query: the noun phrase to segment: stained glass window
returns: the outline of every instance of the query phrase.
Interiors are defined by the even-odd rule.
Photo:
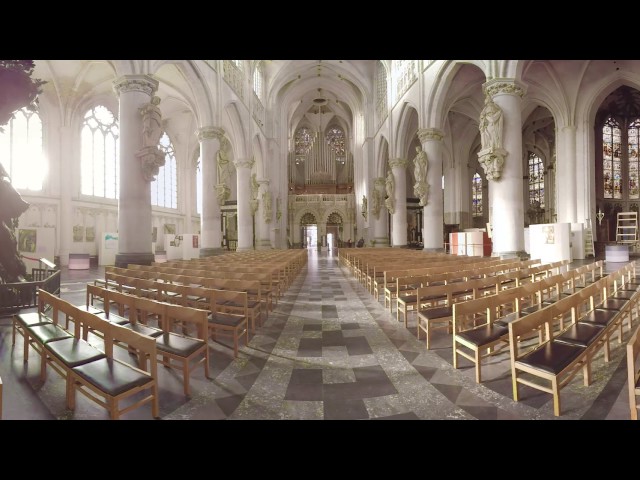
[[[177,164],[175,156],[175,151],[170,139],[165,131],[159,141],[158,148],[165,153],[165,165],[159,169],[159,172],[155,180],[151,184],[151,204],[167,208],[177,209]]]
[[[331,147],[336,155],[337,159],[344,159],[346,150],[345,145],[345,136],[344,132],[341,128],[337,127],[331,127],[328,131],[326,136],[327,142]]]
[[[41,119],[38,114],[24,108],[14,113],[14,117],[4,128],[4,132],[0,134],[0,161],[11,179],[14,188],[41,191],[48,166],[43,154],[42,127]]]
[[[482,184],[482,180],[481,176],[477,173],[475,173],[472,179],[472,217],[483,217],[483,201]]]
[[[639,164],[640,160],[639,155],[640,127],[640,119],[637,119],[629,124],[628,131],[628,154],[629,176],[628,184],[629,190],[629,199],[640,199],[639,175],[640,171]]]
[[[85,114],[83,127],[81,133],[81,194],[114,199],[119,198],[119,128],[118,121],[109,109],[101,105],[92,108]]]
[[[300,157],[306,156],[309,151],[311,147],[312,141],[312,133],[310,129],[306,127],[301,127],[296,131],[295,138],[295,149],[296,161]]]
[[[621,131],[616,120],[609,116],[603,127],[603,168],[604,190],[604,197],[609,198],[622,199],[621,185],[622,181],[622,175],[621,171],[622,167],[621,156]]]
[[[253,88],[258,98],[262,101],[263,99],[263,93],[264,75],[263,66],[262,62],[258,62],[256,66],[254,71],[253,80]]]
[[[540,209],[545,207],[544,190],[544,165],[541,159],[534,153],[530,151],[528,160],[529,166],[529,205],[538,205]]]

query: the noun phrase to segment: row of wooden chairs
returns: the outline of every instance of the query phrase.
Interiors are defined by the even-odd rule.
[[[66,401],[68,409],[75,410],[75,393],[79,392],[108,410],[111,418],[116,420],[120,415],[151,402],[153,417],[159,418],[156,343],[154,339],[100,318],[45,291],[38,290],[38,312],[16,314],[24,340],[24,361],[28,362],[28,353],[30,344],[41,357],[41,377],[45,379],[47,363],[66,380]],[[136,366],[114,357],[114,343],[124,342],[141,354]],[[100,332],[103,338],[102,349],[80,338],[82,325]],[[59,325],[60,313],[74,320],[74,329],[72,334]],[[120,408],[120,402],[139,393],[146,392],[146,396],[137,399],[124,408]],[[147,360],[144,365],[140,358]]]
[[[514,400],[519,401],[519,385],[523,384],[553,395],[554,413],[558,417],[561,413],[560,389],[569,383],[578,372],[583,372],[585,386],[590,385],[592,360],[600,347],[605,347],[605,361],[609,361],[609,339],[616,330],[621,343],[625,318],[631,330],[633,312],[637,312],[640,297],[634,263],[629,264],[572,294],[508,324],[513,393]],[[554,320],[570,316],[571,321],[568,327],[555,331]],[[537,345],[529,345],[523,340],[534,332],[541,338]]]
[[[639,417],[640,401],[640,325],[631,337],[626,348],[627,363],[629,400],[630,412],[630,418],[637,421]]]

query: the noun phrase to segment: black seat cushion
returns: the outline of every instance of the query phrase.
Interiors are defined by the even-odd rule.
[[[494,324],[497,325],[506,327],[508,324],[521,318],[527,315],[529,313],[525,313],[521,312],[514,312],[506,315],[495,320],[494,319]]]
[[[187,337],[172,333],[163,333],[156,338],[157,350],[159,354],[164,352],[183,357],[187,357],[195,352],[205,344],[204,340]]]
[[[569,365],[585,351],[584,348],[554,341],[546,342],[543,346],[519,358],[516,363],[518,363],[553,374],[558,374]]]
[[[536,312],[541,309],[546,307],[547,305],[534,304],[534,305],[529,306],[521,309],[520,311],[521,315],[531,314],[532,313]]]
[[[213,324],[217,324],[227,326],[235,327],[241,324],[245,320],[245,316],[237,315],[227,314],[216,312],[215,315],[211,313],[208,317],[209,323]]]
[[[417,302],[417,295],[408,295],[406,296],[400,296],[398,299],[399,302],[404,302],[402,303],[408,304]]]
[[[572,325],[563,333],[555,338],[556,342],[582,347],[586,347],[592,344],[604,329],[603,325],[591,323],[579,322],[573,325]]]
[[[103,312],[96,314],[97,317],[115,324],[122,325],[129,323],[129,319],[113,313],[110,313],[109,317],[106,316],[106,312]]]
[[[625,290],[617,290],[610,298],[615,299],[628,300],[632,299],[636,292],[635,291],[633,292]]]
[[[73,305],[77,308],[92,314],[96,314],[104,312],[104,310],[93,306],[91,305],[88,306],[84,305]]]
[[[501,325],[494,324],[484,325],[468,330],[457,333],[455,337],[459,337],[476,346],[484,345],[495,342],[505,335],[508,335],[508,327]]]
[[[594,324],[604,326],[608,325],[618,314],[618,310],[607,310],[598,308],[590,312],[580,319],[580,322]]]
[[[163,330],[156,328],[151,327],[138,323],[135,324],[127,323],[122,325],[123,327],[134,331],[141,334],[149,336],[155,338],[163,334]]]
[[[446,307],[440,307],[421,310],[419,312],[419,317],[429,320],[433,320],[451,317],[453,313],[452,307],[444,306]]]
[[[91,362],[106,357],[104,353],[83,340],[71,337],[47,343],[45,348],[53,355],[54,355],[66,365],[71,368]]]
[[[103,358],[71,369],[78,375],[97,387],[104,392],[112,396],[116,396],[129,390],[136,387],[142,386],[152,381],[152,377],[148,374],[137,370],[130,366],[108,358]]]
[[[628,302],[624,300],[608,298],[604,302],[597,306],[598,309],[613,310],[619,311],[625,308]]]
[[[26,327],[29,332],[29,334],[43,344],[65,338],[72,337],[72,335],[68,332],[57,325],[51,324],[45,324],[41,325],[29,326]]]
[[[41,313],[37,312],[31,312],[27,313],[21,313],[15,316],[21,325],[27,326],[32,325],[30,326],[40,325],[48,323],[53,323],[51,318]]]

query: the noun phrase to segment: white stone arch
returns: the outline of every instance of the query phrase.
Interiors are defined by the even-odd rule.
[[[473,65],[479,68],[485,77],[484,82],[489,77],[488,73],[489,67],[485,61],[479,60],[473,60],[469,61],[444,61],[436,74],[436,78],[425,96],[426,101],[424,103],[426,109],[422,116],[424,128],[441,128],[445,121],[449,109],[447,105],[449,101],[448,96],[449,90],[456,75],[462,66],[466,64]]]
[[[253,157],[255,160],[255,165],[254,167],[259,179],[269,179],[269,174],[265,160],[263,142],[262,142],[259,134],[256,134],[253,138],[252,143],[252,147]]]
[[[318,220],[319,214],[317,210],[313,208],[309,207],[305,207],[296,212],[293,223],[292,228],[298,228],[302,225],[300,223],[303,216],[308,213],[314,216],[318,225],[321,223]]]
[[[227,114],[223,116],[223,127],[229,138],[236,154],[236,159],[242,159],[247,158],[248,154],[246,131],[243,124],[242,119],[235,101],[225,105],[224,112]]]
[[[409,151],[410,144],[417,133],[420,122],[420,117],[417,109],[410,102],[404,102],[397,125],[395,140],[395,158],[403,158],[408,159],[411,154]],[[415,119],[413,116],[415,113]]]
[[[342,221],[339,225],[340,225],[344,226],[346,222],[346,213],[343,208],[336,207],[334,207],[326,211],[323,220],[322,224],[327,224],[328,220],[331,215],[335,213],[336,214],[340,217]]]
[[[373,171],[373,177],[382,177],[386,176],[386,172],[388,163],[389,155],[389,143],[384,135],[380,135],[377,152],[375,167]]]

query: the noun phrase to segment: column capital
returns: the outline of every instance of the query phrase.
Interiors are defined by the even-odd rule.
[[[504,94],[517,96],[521,98],[526,92],[526,85],[518,80],[511,78],[495,78],[488,81],[483,84],[483,91],[485,95],[492,98],[497,95]]]
[[[397,167],[400,168],[405,168],[408,166],[408,162],[409,163],[407,159],[397,158],[393,158],[395,159],[389,159],[389,165],[392,169]]]
[[[255,162],[253,158],[246,158],[244,159],[240,159],[234,160],[234,164],[236,167],[236,169],[243,168],[251,169],[253,166]]]
[[[567,131],[571,131],[575,133],[577,129],[577,126],[575,125],[567,125],[560,127],[560,129],[563,132]]]
[[[428,141],[440,141],[444,138],[444,133],[440,129],[432,128],[422,128],[418,130],[417,134],[419,138],[421,143],[425,143]]]
[[[117,97],[122,93],[125,93],[133,91],[142,92],[147,94],[152,97],[157,90],[159,85],[158,81],[148,75],[124,75],[113,81],[112,86]]]
[[[378,177],[373,179],[374,181],[374,187],[384,189],[386,184],[385,181],[386,181],[385,177]]]
[[[210,126],[206,126],[198,129],[196,131],[199,141],[202,141],[206,139],[216,139],[220,140],[225,134],[225,132],[222,128],[218,127]]]
[[[258,179],[258,184],[262,186],[268,187],[270,183],[270,180],[268,179],[260,179],[259,181]]]

